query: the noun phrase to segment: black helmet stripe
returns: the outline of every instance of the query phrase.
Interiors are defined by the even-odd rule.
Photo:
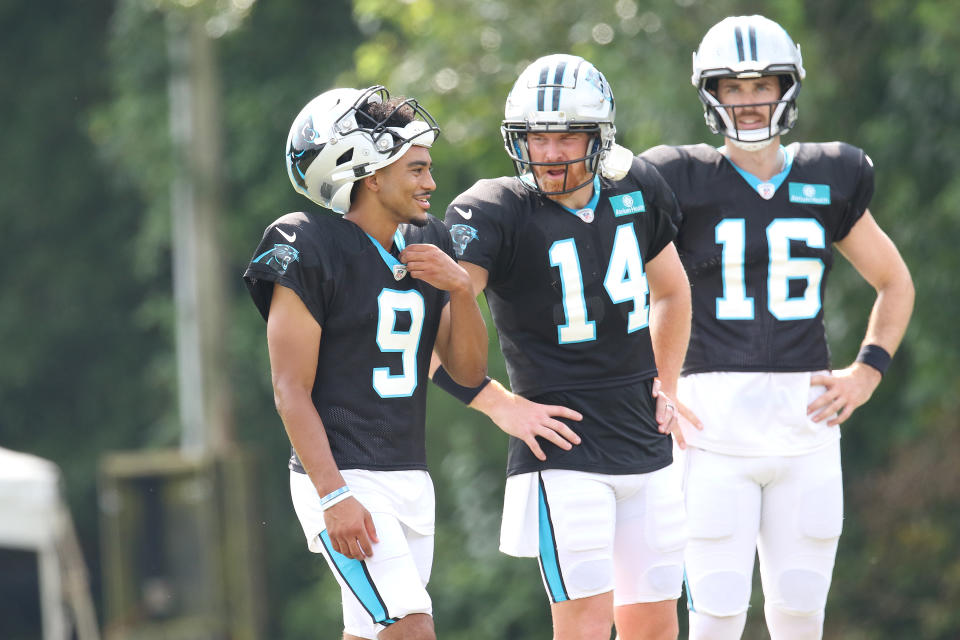
[[[543,111],[544,109],[546,87],[547,83],[547,79],[549,72],[549,66],[545,66],[541,69],[538,84],[538,88],[539,86],[537,103],[538,111]]]
[[[560,93],[563,87],[562,82],[567,62],[563,61],[558,64],[554,77],[554,93],[553,97],[552,110],[556,112],[559,108],[560,100]]]
[[[751,59],[755,61],[758,61],[758,59],[756,29],[755,25],[751,25],[748,30],[748,36],[751,55]]]
[[[744,50],[744,46],[741,29],[738,25],[734,30],[735,35],[738,58],[739,63],[745,60]]]

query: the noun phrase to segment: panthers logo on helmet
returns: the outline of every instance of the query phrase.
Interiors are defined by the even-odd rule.
[[[469,225],[461,224],[455,224],[450,229],[451,236],[457,256],[461,256],[470,242],[478,237],[477,230]]]
[[[284,273],[292,262],[299,260],[299,251],[290,245],[284,244],[275,244],[272,248],[254,259],[252,263],[257,263],[264,259],[266,264],[270,266],[279,273]]]

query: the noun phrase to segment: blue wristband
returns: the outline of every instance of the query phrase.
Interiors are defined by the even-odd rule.
[[[458,384],[441,365],[435,371],[433,375],[432,380],[437,386],[467,405],[480,393],[491,380],[488,376],[478,387],[466,387]]]
[[[349,487],[345,485],[330,493],[320,499],[320,505],[322,506],[341,495],[349,491]]]

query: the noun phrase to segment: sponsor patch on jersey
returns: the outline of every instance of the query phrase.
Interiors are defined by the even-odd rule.
[[[618,217],[638,213],[645,212],[645,205],[641,191],[635,191],[630,193],[616,196],[612,196],[609,200],[613,209],[615,217]]]
[[[273,248],[256,257],[252,262],[259,263],[262,259],[266,265],[270,266],[278,273],[284,273],[292,262],[299,260],[299,251],[291,246],[284,244],[274,244]]]
[[[474,227],[463,224],[456,224],[451,226],[450,231],[451,237],[453,242],[456,255],[461,256],[470,242],[478,237],[478,232]]]
[[[789,200],[796,203],[805,204],[830,205],[830,186],[825,184],[810,184],[789,182]]]

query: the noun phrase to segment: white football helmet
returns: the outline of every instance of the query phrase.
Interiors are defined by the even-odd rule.
[[[396,161],[413,145],[430,147],[440,132],[434,119],[415,99],[405,99],[380,117],[373,117],[363,109],[369,104],[384,103],[389,99],[389,92],[382,86],[378,85],[363,89],[341,88],[329,90],[312,99],[295,118],[288,135],[286,150],[287,172],[294,189],[316,203],[343,215],[350,208],[353,183]]]
[[[578,56],[563,54],[553,54],[540,58],[529,65],[519,76],[508,96],[501,130],[506,151],[513,162],[517,176],[525,186],[545,195],[556,195],[573,192],[592,181],[598,168],[604,176],[613,179],[623,178],[632,161],[632,153],[617,153],[624,148],[615,145],[615,105],[612,90],[603,75],[589,62]],[[531,132],[561,132],[578,131],[595,134],[585,157],[566,162],[534,162],[530,159],[527,135]],[[533,166],[567,166],[585,161],[591,177],[579,185],[567,186],[558,191],[546,192],[541,189],[532,170]],[[630,160],[624,167],[624,157]]]
[[[780,25],[760,15],[729,17],[716,24],[707,32],[693,56],[692,84],[696,87],[703,106],[706,123],[713,133],[722,134],[734,144],[750,151],[768,146],[775,136],[788,132],[796,123],[798,116],[797,98],[802,80],[805,76],[800,49]],[[725,106],[719,102],[712,91],[716,91],[717,79],[723,77],[752,78],[774,74],[780,79],[781,97],[778,101],[753,106],[766,106],[770,108],[770,124],[767,128],[739,131]]]

